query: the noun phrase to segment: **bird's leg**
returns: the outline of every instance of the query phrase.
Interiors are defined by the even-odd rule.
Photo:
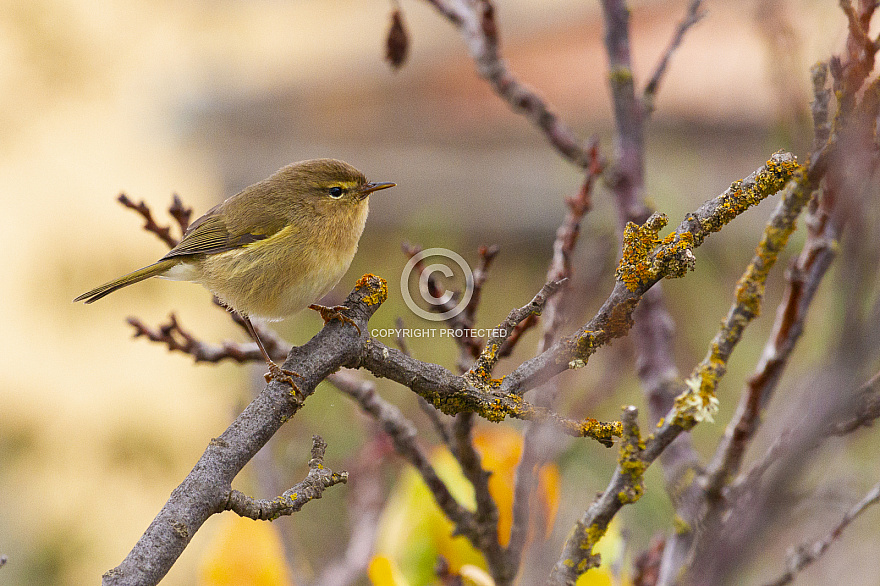
[[[324,306],[316,304],[311,304],[307,308],[317,311],[322,318],[325,324],[333,320],[338,320],[344,323],[347,323],[354,326],[360,336],[361,331],[358,325],[350,318],[344,315],[343,312],[349,310],[349,307],[343,305],[339,305],[331,307]]]
[[[269,372],[264,375],[267,383],[274,379],[289,384],[292,388],[293,392],[299,399],[303,399],[292,377],[303,377],[300,374],[280,367],[271,359],[248,316],[242,315],[242,318],[249,332],[259,348],[269,368]]]

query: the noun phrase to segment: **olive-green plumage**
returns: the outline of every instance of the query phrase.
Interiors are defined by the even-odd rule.
[[[180,243],[157,262],[80,295],[75,301],[93,302],[118,289],[154,276],[199,283],[218,296],[223,302],[243,316],[279,319],[303,309],[329,292],[347,270],[355,253],[367,218],[369,193],[390,187],[394,183],[368,183],[362,173],[344,162],[331,159],[314,159],[288,165],[270,177],[247,188],[215,207],[191,224]]]

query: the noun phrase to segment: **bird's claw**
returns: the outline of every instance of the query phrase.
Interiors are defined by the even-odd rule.
[[[338,320],[344,323],[347,323],[354,326],[360,336],[361,331],[358,325],[350,318],[344,315],[343,312],[347,311],[351,308],[343,305],[340,305],[329,307],[316,304],[311,304],[309,308],[319,313],[325,324],[333,320]]]
[[[294,381],[293,377],[302,378],[302,375],[294,371],[283,369],[273,362],[268,362],[269,372],[264,375],[267,384],[274,380],[291,385],[293,394],[299,399],[303,398],[297,386]]]

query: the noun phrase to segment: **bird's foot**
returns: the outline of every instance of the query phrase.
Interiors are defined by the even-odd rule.
[[[279,367],[274,361],[268,362],[269,372],[264,375],[267,384],[274,380],[289,384],[295,397],[301,402],[304,398],[301,394],[297,386],[294,381],[293,377],[297,377],[302,378],[302,375],[296,372]]]
[[[350,318],[342,314],[351,308],[343,305],[328,307],[316,304],[311,304],[308,308],[318,312],[321,316],[325,324],[332,320],[338,320],[344,323],[347,323],[354,326],[360,336],[361,331],[358,325]]]

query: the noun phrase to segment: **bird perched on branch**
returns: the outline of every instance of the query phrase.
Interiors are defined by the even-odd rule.
[[[242,317],[268,365],[267,382],[277,378],[297,389],[291,377],[299,374],[281,368],[270,358],[251,321],[251,317],[279,320],[308,307],[319,312],[324,320],[338,319],[356,325],[342,314],[343,306],[328,308],[314,303],[330,291],[346,272],[355,254],[367,219],[369,197],[372,192],[396,186],[392,183],[368,182],[361,172],[344,162],[332,159],[313,159],[287,165],[268,178],[248,187],[213,208],[190,225],[179,243],[157,262],[90,290],[73,300],[91,303],[121,288],[154,276],[200,283]]]

